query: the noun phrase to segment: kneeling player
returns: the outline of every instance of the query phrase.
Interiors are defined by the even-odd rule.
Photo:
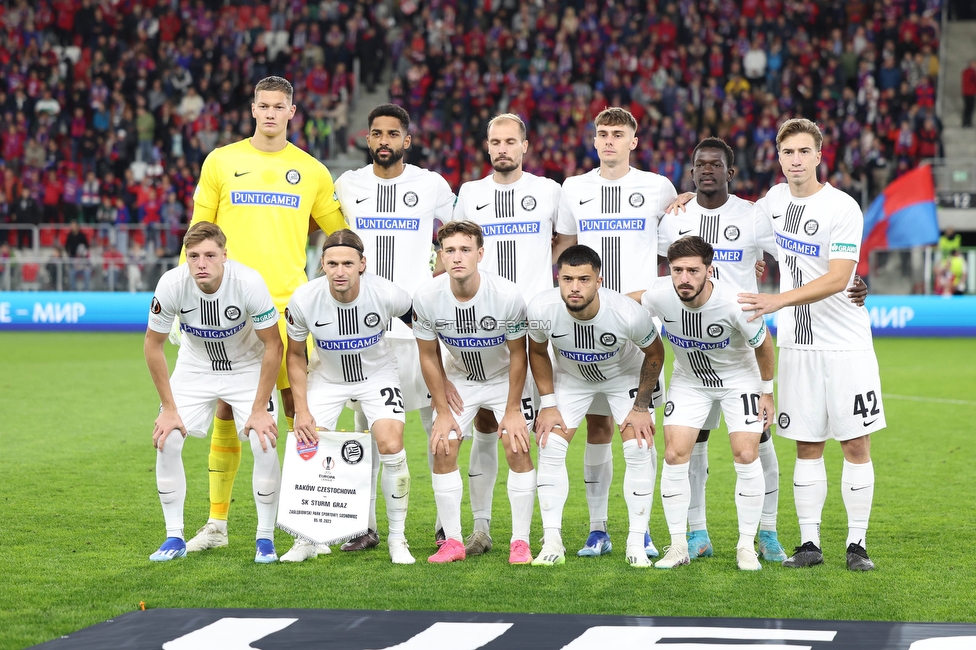
[[[447,563],[467,558],[462,536],[460,508],[463,486],[457,463],[461,441],[469,432],[480,408],[491,409],[499,420],[498,434],[503,440],[510,469],[508,483],[513,525],[509,563],[526,564],[532,561],[529,538],[536,484],[530,453],[531,397],[525,387],[527,369],[525,305],[517,286],[511,281],[477,269],[485,250],[481,227],[470,221],[452,221],[437,232],[446,273],[421,286],[414,298],[414,331],[420,353],[421,368],[430,393],[435,416],[429,445],[434,457],[432,480],[437,511],[447,539],[429,560],[433,563]],[[445,370],[441,360],[438,337],[450,354]]]
[[[665,462],[661,479],[662,501],[672,540],[666,555],[654,565],[666,569],[689,563],[686,523],[691,495],[688,464],[700,431],[714,406],[720,405],[728,427],[737,478],[735,496],[738,518],[737,565],[744,570],[760,570],[754,544],[763,504],[765,482],[759,456],[759,440],[766,423],[773,420],[772,384],[775,361],[773,346],[762,319],[750,322],[738,303],[739,286],[712,279],[713,248],[699,236],[679,238],[667,249],[672,278],[658,278],[647,291],[630,294],[665,323],[664,332],[676,356],[665,408]]]
[[[397,365],[384,336],[386,326],[393,317],[409,320],[411,299],[409,295],[389,281],[365,272],[366,265],[361,238],[350,230],[337,230],[325,240],[321,262],[326,275],[296,289],[286,311],[288,338],[287,367],[296,409],[295,436],[302,442],[317,441],[316,424],[321,423],[328,429],[334,429],[346,400],[354,399],[360,403],[375,441],[383,468],[382,489],[386,502],[389,527],[388,543],[391,560],[396,564],[415,563],[404,535],[410,480],[403,443],[404,413]],[[282,557],[282,561],[299,562],[329,550],[297,539],[294,547]],[[305,343],[310,332],[313,337],[316,351],[321,362],[308,373]]]
[[[530,366],[542,399],[535,426],[540,445],[538,491],[545,535],[543,549],[532,564],[548,566],[565,563],[565,551],[561,535],[562,511],[569,492],[566,455],[576,429],[598,395],[604,395],[620,429],[626,464],[624,491],[629,514],[626,560],[633,567],[650,567],[644,544],[654,487],[652,394],[663,364],[664,350],[649,313],[615,291],[602,288],[600,255],[585,245],[567,247],[557,260],[559,287],[537,295],[528,305]],[[550,341],[555,351],[555,373],[547,349]]]
[[[162,562],[186,555],[183,531],[183,511],[186,492],[186,480],[181,456],[186,433],[205,438],[219,398],[231,406],[240,438],[249,440],[254,455],[253,488],[258,518],[255,562],[266,563],[277,561],[273,538],[281,467],[275,449],[277,434],[277,412],[273,391],[283,347],[276,327],[278,315],[266,285],[257,272],[241,264],[226,259],[226,239],[219,226],[201,221],[188,230],[184,238],[187,263],[165,273],[159,281],[151,304],[144,353],[161,402],[160,413],[154,424],[153,441],[158,451],[156,465],[157,486],[165,520],[167,539],[149,559]],[[177,316],[182,320],[183,341],[171,379],[162,347]]]

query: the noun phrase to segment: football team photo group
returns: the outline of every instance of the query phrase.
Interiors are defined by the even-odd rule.
[[[558,183],[522,169],[529,147],[525,122],[513,112],[494,115],[482,137],[492,173],[462,184],[456,196],[444,176],[406,162],[411,148],[411,116],[399,104],[378,104],[364,120],[370,165],[332,177],[323,164],[288,141],[288,124],[296,112],[293,86],[275,75],[255,84],[252,107],[254,136],[213,150],[203,164],[179,266],[161,275],[150,304],[144,356],[161,405],[152,429],[156,482],[166,534],[150,561],[167,562],[228,545],[235,513],[230,500],[245,446],[253,458],[251,489],[257,514],[254,562],[307,562],[321,555],[386,547],[393,564],[459,562],[508,544],[510,565],[553,566],[611,554],[635,568],[675,570],[714,552],[706,517],[706,485],[710,470],[734,476],[734,494],[709,494],[709,508],[736,513],[735,568],[753,572],[771,564],[800,569],[832,561],[857,572],[873,570],[866,539],[876,486],[870,439],[887,425],[864,285],[856,276],[865,218],[852,196],[818,177],[824,139],[818,124],[802,117],[780,120],[774,142],[783,180],[753,203],[731,193],[736,172],[734,148],[718,137],[705,137],[688,154],[693,193],[679,194],[669,178],[630,165],[639,147],[637,119],[625,108],[608,106],[592,121],[597,167]],[[352,408],[355,430],[368,432],[369,494],[362,529],[331,546],[292,529],[276,534],[282,493],[290,479],[279,458],[285,442],[312,450],[334,431],[345,408]],[[204,446],[185,439],[209,437],[209,519],[184,521],[188,482],[182,455],[203,453]],[[437,515],[424,539],[405,537],[415,477],[428,471]],[[408,467],[405,426],[416,411],[427,441],[427,468]],[[610,522],[615,442],[625,461],[622,488],[627,522]],[[820,540],[829,489],[839,489],[848,527]],[[585,500],[589,519],[586,539],[563,537],[566,503]],[[796,454],[792,477],[781,477],[773,437],[788,439]],[[790,493],[800,539],[780,539],[776,525]],[[779,262],[779,293],[760,292],[766,254]],[[727,445],[734,466],[709,468],[709,445]],[[504,455],[509,512],[492,500]],[[582,482],[567,467],[568,450],[583,446]],[[305,277],[309,235],[317,241],[317,276]],[[824,453],[837,441],[844,461],[829,472]],[[661,507],[668,531],[651,529],[651,512]],[[174,367],[166,360],[168,340],[180,345]],[[377,522],[378,499],[383,498],[386,521]],[[775,343],[766,318],[777,322]]]

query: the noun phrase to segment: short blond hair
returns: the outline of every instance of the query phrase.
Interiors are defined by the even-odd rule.
[[[822,145],[823,137],[822,133],[817,124],[806,118],[793,118],[785,121],[779,128],[776,138],[777,150],[785,139],[800,134],[808,134],[812,136],[814,140],[816,149],[819,151]]]
[[[527,136],[527,131],[526,126],[522,119],[517,115],[512,113],[504,113],[493,117],[488,123],[486,131],[490,133],[492,126],[499,122],[506,121],[514,122],[519,128],[520,138],[524,141]]]
[[[184,235],[183,242],[184,248],[188,249],[201,243],[204,241],[211,240],[221,249],[226,249],[226,236],[220,227],[213,223],[202,221],[191,226]]]

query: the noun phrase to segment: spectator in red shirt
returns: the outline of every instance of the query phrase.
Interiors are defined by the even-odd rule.
[[[962,76],[962,88],[963,102],[962,127],[973,127],[973,121],[974,109],[976,109],[976,59],[972,59],[964,70]]]

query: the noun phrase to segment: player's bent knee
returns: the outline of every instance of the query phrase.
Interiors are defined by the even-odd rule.
[[[614,424],[611,416],[605,416],[588,414],[586,417],[587,433],[587,442],[591,444],[607,444],[612,441],[614,429]]]
[[[404,427],[403,423],[397,420],[387,419],[380,419],[373,422],[371,432],[374,437],[378,451],[383,455],[387,455],[399,453],[404,448],[403,443],[403,435]]]

